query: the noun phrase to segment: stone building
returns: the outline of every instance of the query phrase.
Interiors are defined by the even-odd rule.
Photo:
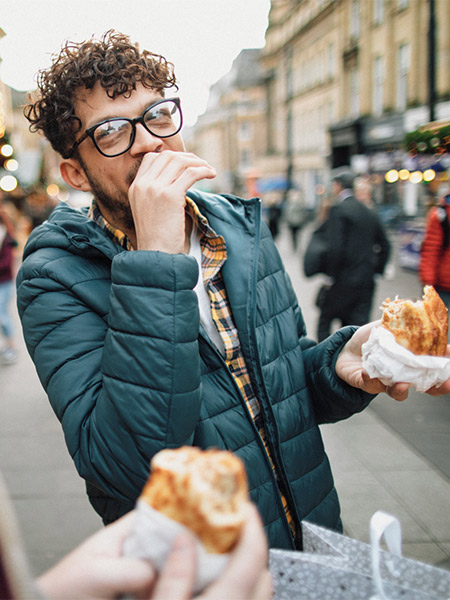
[[[250,133],[245,145],[256,149],[245,157],[245,170],[259,177],[279,181],[279,188],[293,186],[302,190],[308,207],[317,206],[329,180],[331,168],[349,165],[357,172],[371,173],[376,189],[378,203],[399,202],[406,194],[411,214],[417,209],[417,185],[413,194],[409,179],[392,185],[384,180],[389,169],[412,169],[404,144],[405,134],[431,121],[450,118],[450,2],[446,0],[272,0],[264,48],[259,51],[258,77],[248,80],[255,102],[246,106],[247,114],[252,113],[259,126]],[[239,89],[229,73],[211,92],[222,112],[207,110],[193,129],[202,143],[197,152],[217,164],[210,149],[227,154],[226,172],[242,174],[242,149],[236,136],[225,137],[223,132],[230,117],[230,109],[247,82],[241,77]],[[212,119],[215,127],[208,130],[203,124]],[[206,139],[211,134],[211,145]]]
[[[259,61],[261,51],[257,49],[243,49],[234,61],[231,70],[215,84],[211,87],[207,108],[204,114],[199,117],[191,134],[187,133],[186,142],[189,149],[211,162],[217,170],[218,176],[210,182],[205,182],[209,189],[220,191],[228,190],[240,194],[246,193],[249,182],[258,174],[255,169],[255,165],[260,165],[266,153],[266,104],[264,80],[265,76]]]

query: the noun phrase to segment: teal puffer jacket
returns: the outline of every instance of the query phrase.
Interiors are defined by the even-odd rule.
[[[148,476],[150,459],[158,450],[187,444],[228,449],[240,456],[246,465],[252,500],[258,505],[272,547],[293,548],[293,543],[270,462],[230,371],[200,326],[197,298],[194,289],[199,271],[194,257],[146,251],[127,252],[114,243],[85,213],[61,203],[46,222],[31,233],[24,252],[24,260],[17,278],[18,306],[27,347],[52,406],[63,427],[66,443],[79,473],[86,481],[91,504],[108,523],[132,508]],[[335,375],[334,366],[338,353],[355,329],[347,327],[319,345],[306,338],[305,326],[293,289],[267,227],[261,221],[260,201],[193,192],[188,192],[215,231],[226,239],[228,258],[222,271],[246,362],[264,417],[269,445],[298,523],[304,519],[332,528],[340,528],[339,504],[318,424],[343,419],[365,408],[373,397],[347,385]]]

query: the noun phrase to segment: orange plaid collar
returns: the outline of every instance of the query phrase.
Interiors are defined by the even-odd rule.
[[[87,216],[94,221],[98,225],[119,245],[125,249],[130,251],[135,250],[128,237],[119,229],[110,224],[104,217],[99,209],[97,201],[94,197]],[[206,217],[202,215],[198,207],[194,201],[186,196],[186,212],[192,219],[195,226],[199,229],[202,236],[206,236],[211,241],[216,238],[223,241],[223,247],[220,248],[223,253],[219,258],[221,260],[226,260],[226,250],[224,240],[214,232],[210,226]]]

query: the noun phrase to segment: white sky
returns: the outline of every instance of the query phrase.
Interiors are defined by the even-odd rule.
[[[82,41],[93,34],[97,37],[112,28],[130,35],[132,41],[138,41],[141,47],[163,55],[175,65],[175,71],[179,84],[185,123],[191,126],[198,115],[205,111],[209,87],[230,69],[233,60],[243,48],[263,47],[270,0],[0,0],[0,26],[7,35],[0,41],[0,77],[7,85],[21,91],[35,88],[36,71],[50,65],[52,54],[58,51],[65,40]]]

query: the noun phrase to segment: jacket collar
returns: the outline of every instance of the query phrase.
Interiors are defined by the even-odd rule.
[[[255,301],[255,292],[260,234],[261,206],[260,200],[256,198],[244,200],[231,195],[219,195],[202,193],[190,190],[188,194],[196,203],[201,211],[207,218],[210,225],[216,233],[224,237],[227,247],[227,259],[222,269],[228,297],[232,308],[234,321],[241,333],[249,330],[248,318],[253,312],[250,307]]]
[[[250,303],[254,301],[254,286],[258,256],[261,217],[260,200],[256,198],[246,200],[230,195],[221,195],[189,190],[187,195],[192,198],[217,234],[223,236],[227,245],[227,260],[223,267],[223,274],[236,325],[241,330],[248,330],[247,316]],[[54,210],[48,220],[34,230],[30,235],[24,250],[24,259],[35,250],[51,246],[63,248],[75,254],[86,256],[106,256],[111,260],[117,255],[125,250],[117,244],[93,221],[88,216],[88,208],[74,209],[62,201]]]
[[[31,232],[24,249],[23,259],[40,248],[57,247],[69,250],[75,254],[80,254],[93,256],[104,255],[111,259],[124,250],[116,244],[88,216],[88,208],[75,209],[64,202],[60,202],[50,215],[49,219]]]

